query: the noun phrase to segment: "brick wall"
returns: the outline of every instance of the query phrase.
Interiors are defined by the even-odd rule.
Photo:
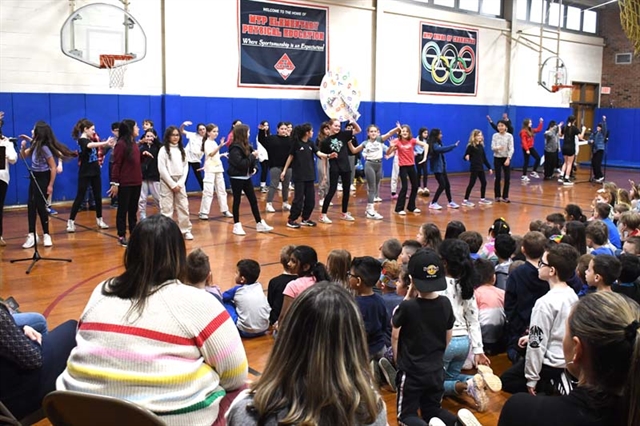
[[[640,55],[634,55],[631,64],[623,65],[615,65],[615,53],[626,53],[633,52],[633,46],[626,36],[621,26],[618,4],[613,4],[600,9],[600,30],[605,42],[605,47],[603,51],[602,78],[602,86],[611,86],[611,95],[601,95],[601,106],[617,108],[640,108]]]

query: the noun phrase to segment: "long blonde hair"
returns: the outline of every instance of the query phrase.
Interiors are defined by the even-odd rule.
[[[345,425],[374,423],[383,406],[381,398],[375,391],[371,372],[368,366],[368,351],[362,318],[352,296],[341,286],[327,282],[319,282],[307,289],[295,299],[279,330],[278,340],[271,353],[263,374],[251,387],[253,401],[250,408],[258,415],[258,424],[263,424],[283,410],[286,414],[278,418],[278,424],[289,425]]]
[[[472,146],[483,145],[483,140],[477,143],[476,141],[476,137],[478,134],[482,135],[482,131],[478,129],[474,129],[471,133],[468,142],[468,146]]]
[[[632,300],[613,292],[597,292],[584,297],[576,304],[568,321],[568,331],[571,337],[579,337],[585,352],[585,357],[589,362],[589,372],[581,371],[579,379],[582,386],[611,395],[622,395],[625,406],[623,411],[628,413],[626,421],[627,426],[640,425],[640,332],[638,328],[640,324],[640,306]]]
[[[351,264],[352,257],[349,251],[342,249],[334,249],[328,254],[326,266],[328,274],[332,282],[338,283],[342,285],[346,288],[349,288],[348,279],[348,274]]]

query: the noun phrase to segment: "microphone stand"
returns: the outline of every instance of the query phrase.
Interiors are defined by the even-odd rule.
[[[25,273],[29,275],[32,269],[38,261],[43,260],[53,261],[72,262],[72,259],[62,258],[41,257],[38,250],[38,242],[37,229],[34,233],[34,254],[30,257],[10,260],[10,263],[14,263],[28,261],[32,261]],[[38,183],[31,168],[27,162],[20,149],[20,157],[28,171],[30,176],[31,182],[37,189],[39,194],[42,198],[46,205],[48,205],[47,197],[46,197]],[[27,201],[31,203],[31,200]],[[36,225],[37,227],[37,220]]]

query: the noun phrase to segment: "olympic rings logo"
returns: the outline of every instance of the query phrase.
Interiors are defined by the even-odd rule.
[[[430,73],[433,80],[436,84],[440,85],[444,84],[448,80],[456,86],[462,85],[468,76],[475,68],[476,61],[475,54],[470,46],[466,45],[459,50],[452,44],[448,43],[441,50],[439,45],[434,41],[428,41],[423,48],[421,57],[422,63],[425,70]]]

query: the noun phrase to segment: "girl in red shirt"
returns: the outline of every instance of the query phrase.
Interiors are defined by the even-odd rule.
[[[522,128],[519,134],[521,139],[521,144],[524,157],[523,173],[521,180],[527,182],[530,180],[527,174],[530,156],[534,157],[534,163],[533,170],[530,175],[532,178],[540,178],[536,171],[540,165],[540,156],[534,146],[534,134],[543,130],[543,118],[539,118],[539,124],[537,128],[532,129],[532,120],[528,118],[523,121]]]

